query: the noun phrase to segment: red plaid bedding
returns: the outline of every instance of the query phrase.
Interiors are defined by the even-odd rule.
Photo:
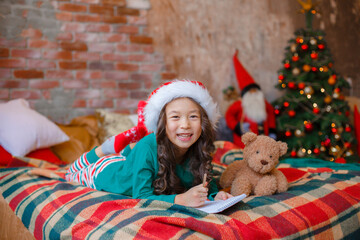
[[[3,196],[11,208],[33,235],[38,239],[59,239],[63,238],[84,239],[218,239],[300,239],[308,238],[321,239],[359,239],[360,229],[360,164],[338,164],[308,159],[287,159],[279,167],[291,182],[289,190],[285,193],[262,197],[250,197],[219,214],[207,214],[195,209],[159,201],[130,199],[120,195],[97,191],[72,183],[66,182],[63,178],[65,169],[33,160],[24,164],[28,167],[5,168],[0,169],[0,189]],[[42,168],[36,167],[43,163]]]

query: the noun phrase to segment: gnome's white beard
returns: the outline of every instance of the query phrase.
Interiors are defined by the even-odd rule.
[[[242,107],[245,114],[249,119],[255,122],[259,123],[263,122],[266,118],[267,116],[265,102],[265,98],[263,92],[259,90],[255,91],[257,92],[246,92],[242,98]]]

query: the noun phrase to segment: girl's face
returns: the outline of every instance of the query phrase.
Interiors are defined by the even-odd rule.
[[[179,98],[174,100],[167,104],[165,111],[166,115],[166,132],[167,136],[171,142],[175,145],[177,149],[179,154],[185,154],[189,147],[196,142],[199,138],[201,134],[201,114],[198,105],[191,100],[187,98]]]

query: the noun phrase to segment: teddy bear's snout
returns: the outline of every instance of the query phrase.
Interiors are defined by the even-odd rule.
[[[263,160],[260,161],[262,165],[267,165],[269,163],[267,161]]]

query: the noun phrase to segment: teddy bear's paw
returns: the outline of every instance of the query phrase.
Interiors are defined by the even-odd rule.
[[[237,196],[242,194],[246,194],[248,196],[250,195],[252,187],[249,181],[243,178],[237,178],[232,182],[231,189],[231,193],[233,196]]]
[[[279,193],[284,192],[288,190],[288,183],[286,182],[280,182],[282,183],[278,183],[278,187],[277,192]]]
[[[255,187],[254,191],[255,195],[259,196],[272,195],[276,192],[277,188],[277,184],[276,179],[274,176],[263,176],[265,177],[261,178]]]

